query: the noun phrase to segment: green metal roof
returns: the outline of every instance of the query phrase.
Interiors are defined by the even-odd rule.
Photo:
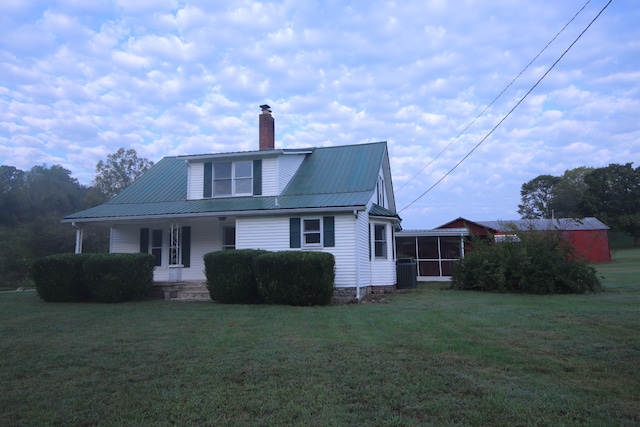
[[[356,192],[370,192],[375,190],[378,175],[386,148],[386,142],[377,143],[318,148],[304,160],[298,172],[293,178],[283,193],[288,195],[299,194],[334,194]]]
[[[188,164],[182,159],[174,157],[165,157],[156,164],[124,190],[109,201],[107,204],[125,204],[158,203],[170,201],[186,201],[187,194]]]
[[[65,217],[63,222],[135,219],[140,217],[169,216],[196,216],[210,214],[252,214],[301,209],[322,209],[358,207],[362,208],[367,204],[375,190],[379,170],[386,152],[386,142],[367,144],[317,148],[307,156],[283,193],[277,196],[232,197],[196,200],[187,200],[188,167],[184,157],[165,157],[118,195],[106,203]],[[388,210],[382,216],[389,214]]]
[[[388,209],[383,207],[376,204],[373,204],[371,208],[370,207],[369,215],[371,216],[384,217],[388,217],[399,218],[398,214]]]

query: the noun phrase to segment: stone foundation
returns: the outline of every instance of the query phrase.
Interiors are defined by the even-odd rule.
[[[369,293],[378,295],[381,294],[385,294],[394,293],[396,290],[396,285],[388,285],[384,286],[371,286],[369,292]]]
[[[358,302],[356,297],[357,295],[357,291],[356,287],[340,287],[334,289],[332,300],[332,303],[336,304],[345,303],[354,303]],[[370,286],[360,287],[360,297],[361,299],[370,294],[387,294],[395,292],[397,286],[393,285],[388,285],[384,286]]]
[[[181,291],[187,292],[189,287],[202,287],[206,290],[206,282],[183,282],[154,282],[149,292],[147,299],[173,300],[180,296]],[[334,289],[331,303],[336,304],[357,303],[358,301],[356,297],[357,293],[356,287],[339,287]],[[395,285],[386,285],[382,286],[368,286],[360,287],[360,296],[361,300],[368,295],[380,295],[393,293],[397,290]]]

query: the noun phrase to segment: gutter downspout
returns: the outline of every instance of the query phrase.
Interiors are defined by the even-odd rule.
[[[356,259],[356,298],[359,303],[360,299],[360,268],[359,245],[359,241],[360,239],[358,231],[358,214],[357,210],[354,210],[355,222],[354,220],[355,227],[354,225],[355,231],[355,245],[356,245],[355,249]]]
[[[83,229],[74,222],[72,222],[72,226],[76,229],[76,231],[75,254],[80,254],[82,253],[83,233]]]

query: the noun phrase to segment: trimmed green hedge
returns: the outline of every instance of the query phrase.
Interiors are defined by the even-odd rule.
[[[93,301],[104,302],[108,303],[139,300],[146,297],[153,283],[154,257],[149,254],[87,254],[84,258],[84,276]]]
[[[593,293],[602,291],[601,284],[595,269],[584,261],[576,259],[573,248],[559,233],[547,231],[543,232],[531,231],[522,232],[517,230],[518,239],[497,243],[492,241],[474,240],[472,251],[465,254],[465,258],[456,264],[452,277],[452,289],[541,294]]]
[[[32,273],[38,294],[43,300],[50,302],[75,302],[84,301],[107,302],[117,302],[137,300],[146,296],[153,282],[154,259],[151,254],[62,254],[49,256],[36,260],[32,265]]]
[[[260,296],[267,303],[299,306],[316,305],[326,305],[330,303],[333,294],[335,277],[335,259],[332,254],[323,252],[283,251],[263,254],[256,258],[255,263],[256,274]]]
[[[255,258],[268,252],[263,250],[245,249],[241,250],[228,250],[208,253],[203,256],[208,289],[212,299],[222,303],[235,304],[254,303],[260,301],[254,266]]]
[[[262,250],[245,249],[243,250],[221,251],[208,253],[203,256],[208,289],[212,299],[218,302],[231,304],[264,303],[304,306],[309,305],[324,305],[329,304],[333,295],[335,276],[335,257],[330,253],[290,251],[270,252]]]
[[[87,301],[90,297],[90,292],[85,284],[83,273],[83,257],[75,254],[61,254],[57,255],[53,255],[38,259],[32,263],[31,270],[37,292],[41,299],[48,302],[70,302]]]

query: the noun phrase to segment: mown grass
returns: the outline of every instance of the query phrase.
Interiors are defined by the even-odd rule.
[[[42,302],[33,292],[0,294],[0,425],[214,425],[218,426],[279,425],[339,426],[344,425],[521,425],[544,426],[575,425],[640,425],[640,337],[637,324],[640,312],[640,250],[615,251],[615,263],[599,266],[606,291],[596,295],[531,296],[443,290],[443,285],[425,284],[414,290],[385,297],[383,302],[323,307],[228,306],[211,303],[182,303],[158,301],[116,304],[56,304]]]

